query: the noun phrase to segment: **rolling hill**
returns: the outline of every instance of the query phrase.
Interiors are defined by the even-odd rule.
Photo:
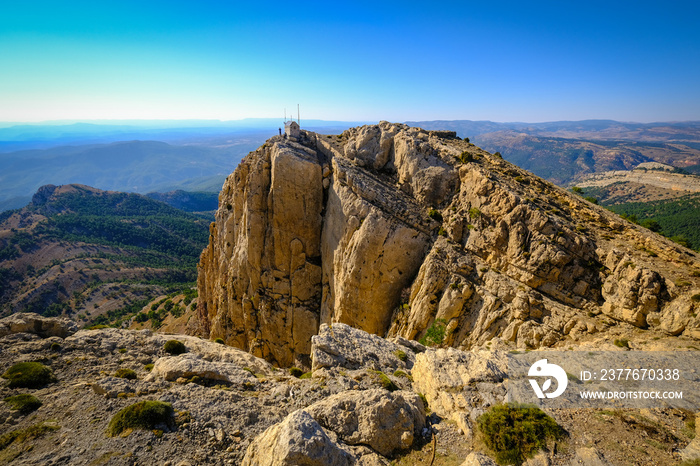
[[[111,322],[128,313],[138,311],[151,300],[168,292],[189,289],[196,279],[196,262],[208,238],[210,218],[187,213],[141,195],[116,192],[107,192],[81,185],[48,186],[38,190],[29,206],[0,215],[0,313],[4,315],[22,311],[36,312],[45,315],[69,315],[84,324]]]

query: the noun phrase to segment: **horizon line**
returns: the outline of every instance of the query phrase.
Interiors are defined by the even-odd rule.
[[[247,118],[225,120],[213,118],[188,118],[156,119],[120,118],[70,119],[27,121],[12,121],[0,120],[0,125],[7,127],[25,125],[30,126],[47,125],[73,125],[82,123],[95,125],[120,123],[124,124],[163,123],[211,123],[225,125],[225,124],[264,121],[284,120],[282,118],[272,117],[245,117]],[[477,123],[481,122],[505,124],[534,124],[557,123],[600,122],[611,122],[633,124],[681,124],[696,123],[700,124],[700,120],[661,120],[651,121],[617,120],[609,118],[592,118],[577,120],[570,119],[538,121],[499,121],[483,119],[415,119],[399,121],[381,120],[330,120],[315,118],[307,118],[306,121],[325,123],[347,123],[376,124],[382,121],[405,124],[431,122],[472,122]]]

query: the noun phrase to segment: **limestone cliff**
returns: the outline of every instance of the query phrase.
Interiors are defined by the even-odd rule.
[[[502,345],[520,347],[552,346],[579,340],[593,333],[608,331],[620,323],[669,334],[700,338],[697,300],[692,299],[700,290],[700,263],[696,254],[530,174],[448,132],[429,131],[381,121],[379,125],[354,128],[334,137],[302,131],[298,141],[275,136],[246,157],[224,184],[208,247],[202,254],[199,266],[199,317],[204,333],[283,366],[298,364],[309,366],[310,341],[321,323],[342,322],[375,334],[420,339],[432,327],[445,327],[444,344],[467,349],[495,339]]]

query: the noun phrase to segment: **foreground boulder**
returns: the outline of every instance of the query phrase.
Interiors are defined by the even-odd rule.
[[[416,357],[414,352],[418,349],[424,350],[423,346],[416,342],[401,344],[377,336],[341,323],[331,325],[323,324],[319,330],[319,334],[312,337],[311,341],[312,371],[324,368],[342,368],[352,370],[363,368],[367,368],[388,373],[392,373],[397,370],[407,370],[412,368]]]
[[[208,361],[195,354],[185,354],[177,356],[159,358],[155,363],[148,380],[152,380],[160,377],[168,381],[175,381],[181,378],[190,379],[197,377],[204,381],[231,384],[235,383],[240,384],[257,382],[256,377],[250,372],[233,363],[217,361],[217,362]]]
[[[430,409],[442,417],[449,418],[455,421],[465,435],[469,435],[476,417],[487,407],[505,401],[506,390],[503,383],[506,376],[508,365],[505,352],[495,352],[479,351],[467,352],[449,348],[447,349],[431,349],[417,355],[412,372],[414,383],[414,390],[424,395],[428,402]]]
[[[389,456],[395,451],[409,449],[425,425],[425,411],[422,402],[417,394],[405,391],[390,392],[380,389],[358,392],[344,392],[330,397],[309,407],[305,410],[325,428],[335,433],[345,443],[351,445],[367,445],[382,456]]]
[[[249,446],[242,463],[242,466],[349,466],[354,463],[353,458],[349,452],[342,449],[313,418],[310,414],[300,409],[289,415],[284,421],[269,428],[264,432]]]
[[[382,389],[339,393],[291,414],[282,422],[268,429],[251,443],[246,453],[243,465],[335,465],[354,464],[361,459],[366,462],[382,460],[380,456],[388,456],[411,447],[425,425],[425,411],[420,397],[414,393],[402,391],[392,393]]]

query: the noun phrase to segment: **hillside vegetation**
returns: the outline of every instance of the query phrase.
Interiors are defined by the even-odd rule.
[[[35,195],[31,205],[21,210],[7,212],[0,217],[0,275],[3,285],[0,291],[0,303],[3,315],[21,311],[30,311],[45,315],[70,315],[85,324],[100,323],[118,323],[123,316],[137,312],[153,299],[161,295],[191,288],[196,280],[196,262],[207,240],[210,218],[187,213],[141,195],[101,191],[82,185],[44,186]]]

